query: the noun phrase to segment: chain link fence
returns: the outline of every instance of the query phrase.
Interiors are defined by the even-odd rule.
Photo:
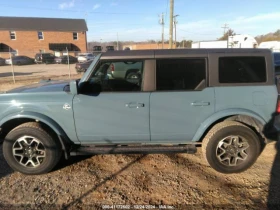
[[[75,67],[78,62],[78,52],[68,52],[67,49],[59,54],[50,53],[52,55],[45,59],[39,54],[37,55],[40,59],[35,58],[38,51],[36,52],[29,51],[17,53],[18,52],[0,52],[0,82],[2,83],[6,81],[17,83],[18,80],[29,79],[33,77],[36,78],[43,78],[64,76],[70,79],[74,76],[76,78],[78,74]]]

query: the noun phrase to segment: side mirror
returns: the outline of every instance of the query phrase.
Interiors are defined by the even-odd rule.
[[[102,89],[101,85],[97,83],[93,83],[89,81],[85,81],[87,82],[82,82],[79,86],[79,93],[84,94],[95,95],[100,93]]]

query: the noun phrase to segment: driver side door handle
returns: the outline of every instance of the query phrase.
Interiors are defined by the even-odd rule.
[[[210,102],[205,102],[202,101],[198,102],[192,102],[191,105],[194,106],[209,106],[210,104]]]
[[[144,103],[130,102],[131,103],[127,103],[124,105],[128,108],[136,108],[145,107],[145,104]]]

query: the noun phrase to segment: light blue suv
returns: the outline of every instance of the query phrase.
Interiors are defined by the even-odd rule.
[[[248,169],[256,160],[268,140],[267,135],[276,110],[278,94],[274,79],[273,62],[271,51],[256,49],[185,49],[175,50],[110,51],[96,56],[87,71],[80,80],[68,82],[58,81],[45,82],[15,89],[0,95],[0,115],[1,137],[4,141],[3,146],[4,157],[13,169],[26,174],[39,174],[49,172],[57,164],[62,154],[67,158],[71,155],[133,153],[195,153],[198,146],[202,146],[202,151],[204,158],[212,168],[222,173],[237,173]],[[110,64],[129,62],[140,64],[139,75],[136,79],[107,77]]]

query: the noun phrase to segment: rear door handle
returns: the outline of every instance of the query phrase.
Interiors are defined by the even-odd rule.
[[[143,103],[138,103],[132,102],[130,103],[126,103],[125,106],[129,108],[136,108],[145,107],[145,104]]]
[[[209,106],[210,104],[210,102],[192,102],[191,105],[194,106]]]

